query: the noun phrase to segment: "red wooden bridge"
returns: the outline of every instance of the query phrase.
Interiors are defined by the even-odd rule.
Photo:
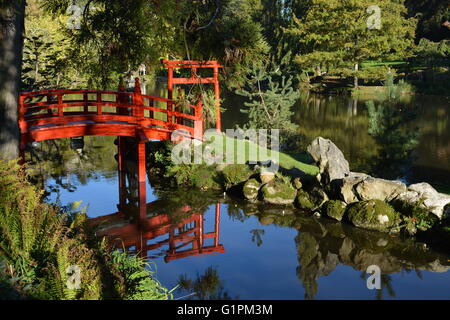
[[[216,61],[176,61],[162,60],[161,62],[168,71],[167,87],[169,99],[141,94],[140,79],[136,78],[135,88],[134,92],[126,92],[122,84],[117,91],[79,90],[52,90],[22,93],[19,102],[19,124],[21,135],[21,151],[24,151],[27,143],[51,139],[92,135],[115,135],[121,137],[135,137],[139,141],[146,141],[150,139],[167,140],[171,138],[172,132],[176,130],[181,134],[194,139],[202,139],[203,133],[203,118],[201,101],[195,105],[187,105],[179,106],[176,101],[172,100],[174,84],[213,84],[216,101],[216,129],[221,130],[219,71],[222,66]],[[174,77],[174,69],[190,69],[190,77],[186,78]],[[210,69],[214,72],[212,77],[203,77],[198,74],[198,69]]]
[[[19,125],[21,133],[21,149],[23,150],[27,143],[52,139],[93,135],[109,135],[134,137],[141,141],[148,141],[149,139],[166,140],[170,139],[173,131],[178,130],[189,138],[201,139],[203,134],[203,127],[202,104],[191,105],[183,112],[177,111],[177,104],[174,100],[141,94],[139,79],[136,79],[135,92],[126,92],[123,87],[119,87],[119,91],[75,90],[53,90],[33,92],[26,92],[21,94],[19,106]]]

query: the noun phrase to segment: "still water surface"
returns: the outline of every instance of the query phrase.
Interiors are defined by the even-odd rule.
[[[47,145],[44,149],[48,154],[61,153],[47,164],[53,169],[44,168],[42,182],[50,193],[48,201],[59,201],[63,204],[81,200],[88,206],[88,216],[95,221],[103,221],[99,233],[122,239],[121,244],[148,257],[159,281],[168,288],[182,285],[175,293],[175,298],[196,299],[220,298],[241,299],[450,299],[450,256],[436,252],[410,239],[399,239],[388,235],[365,231],[328,220],[287,212],[285,216],[280,216],[279,209],[252,206],[220,195],[208,195],[190,190],[189,194],[156,188],[147,181],[147,215],[145,219],[137,219],[134,214],[137,209],[134,204],[137,192],[133,174],[127,175],[127,187],[119,191],[113,137],[87,137],[83,156],[69,149],[67,141],[58,141],[58,148]],[[369,116],[364,102],[342,97],[322,98],[308,96],[297,104],[294,119],[300,126],[305,142],[319,135],[332,138],[350,160],[353,170],[373,169],[369,164],[383,146],[368,136]],[[415,159],[409,163],[411,170],[410,180],[428,177],[436,185],[446,186],[450,180],[450,107],[446,98],[429,98],[426,105],[419,97],[408,103],[420,105],[420,112],[414,123],[421,127],[420,143],[415,147]],[[366,285],[367,275],[365,271],[369,265],[379,265],[382,271],[382,290],[369,290]],[[230,128],[238,114],[229,105],[225,122]]]

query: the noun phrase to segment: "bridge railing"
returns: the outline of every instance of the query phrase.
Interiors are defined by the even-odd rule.
[[[51,90],[21,93],[19,107],[19,125],[22,134],[54,126],[65,127],[80,123],[101,124],[111,123],[135,126],[146,129],[156,128],[169,131],[182,130],[192,137],[200,137],[203,132],[203,126],[202,105],[200,101],[197,105],[188,105],[184,112],[176,111],[177,102],[164,98],[141,94],[140,85],[137,78],[136,88],[133,92],[119,91],[73,90]]]

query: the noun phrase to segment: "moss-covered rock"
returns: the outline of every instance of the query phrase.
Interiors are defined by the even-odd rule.
[[[303,185],[303,184],[300,178],[299,177],[295,177],[297,178],[294,178],[292,182],[295,189],[299,190],[302,189]]]
[[[394,230],[394,227],[398,226],[401,221],[400,215],[388,204],[380,200],[370,200],[366,201],[362,201],[349,206],[346,212],[349,221],[354,225],[361,228],[383,232],[388,232]]]
[[[309,191],[309,196],[311,200],[314,204],[316,209],[321,207],[325,202],[329,200],[329,198],[325,191],[321,188],[317,187],[314,187],[313,189]]]
[[[243,193],[246,199],[251,200],[256,200],[258,196],[259,190],[260,189],[262,184],[257,179],[253,178],[251,179],[249,179],[244,185],[243,189]]]
[[[233,164],[225,167],[221,172],[221,173],[223,177],[223,181],[226,188],[237,185],[248,180],[254,172],[246,165],[244,164]]]
[[[296,191],[291,184],[285,182],[280,179],[276,179],[267,184],[264,185],[261,190],[262,194],[263,201],[271,204],[282,205],[288,205],[294,203],[296,196]]]
[[[307,210],[311,210],[315,208],[315,206],[311,199],[310,198],[308,193],[302,190],[299,190],[297,194],[296,201],[297,206],[301,209]]]
[[[327,195],[322,189],[315,187],[313,189],[308,192],[307,192],[303,190],[298,190],[296,201],[297,206],[301,209],[308,210],[314,210],[320,208],[325,202],[329,200],[328,196]]]
[[[346,209],[347,206],[346,203],[340,200],[329,200],[323,205],[322,210],[323,213],[330,218],[340,221],[343,219]]]

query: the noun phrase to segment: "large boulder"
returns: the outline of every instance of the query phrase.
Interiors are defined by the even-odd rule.
[[[347,206],[346,203],[340,200],[329,200],[323,205],[322,210],[323,213],[330,218],[340,221],[343,219],[346,209]]]
[[[369,200],[356,203],[349,206],[346,212],[347,217],[352,224],[361,228],[383,232],[390,232],[394,227],[398,226],[401,221],[400,215],[388,204],[380,200]]]
[[[322,183],[327,184],[336,179],[342,179],[350,173],[349,164],[341,151],[331,140],[318,137],[308,146],[307,150],[314,160],[319,168],[320,174],[321,175]]]
[[[354,187],[365,179],[369,177],[367,174],[350,172],[345,178],[333,181],[332,185],[332,189],[334,194],[336,198],[341,200],[348,204],[353,203],[359,201],[359,200],[355,193]]]
[[[241,164],[231,164],[233,165],[228,165],[222,169],[221,174],[222,172],[223,180],[224,184],[227,189],[233,186],[235,186],[240,184],[248,180],[253,173],[247,165]]]
[[[376,178],[368,177],[357,184],[355,188],[355,192],[357,197],[361,200],[369,200],[376,199],[388,202],[397,197],[398,195],[407,191],[407,188],[405,184],[399,181],[394,181]]]
[[[261,183],[257,180],[253,178],[251,179],[250,179],[244,184],[243,191],[244,197],[249,200],[256,200],[258,196],[259,190],[261,187]]]
[[[263,186],[261,190],[262,196],[264,201],[271,204],[282,205],[288,205],[294,203],[297,193],[297,192],[292,186],[292,185],[285,182],[281,180],[276,179]]]
[[[308,193],[307,192],[303,190],[299,190],[297,194],[296,201],[297,207],[304,210],[313,210],[315,207],[315,205],[310,198]]]
[[[412,206],[417,206],[435,215],[440,219],[441,219],[450,215],[450,195],[443,194],[436,191],[432,186],[427,183],[420,183],[416,184],[410,185],[406,191],[400,194],[394,199],[394,203],[398,202]]]

